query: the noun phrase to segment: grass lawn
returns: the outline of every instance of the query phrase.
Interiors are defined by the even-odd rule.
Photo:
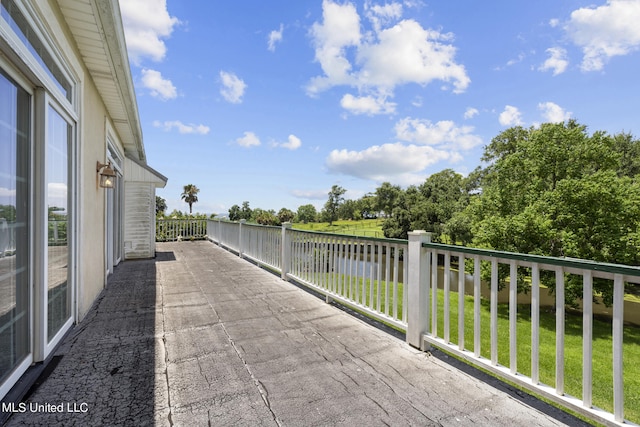
[[[612,340],[611,322],[598,319],[593,319],[593,405],[608,411],[613,412]],[[632,326],[624,326],[624,376],[625,418],[636,423],[640,421],[640,328]],[[567,313],[565,317],[565,393],[580,398],[582,394],[582,315]],[[540,311],[540,350],[539,365],[540,381],[555,388],[555,378],[556,324],[555,313],[548,311]],[[519,305],[517,325],[517,371],[527,376],[531,376],[531,313],[529,305]],[[504,366],[509,366],[509,304],[498,304],[498,363]],[[481,305],[481,355],[490,359],[490,309],[488,300],[483,299]],[[465,295],[465,348],[472,351],[474,338],[473,325],[473,298]],[[451,318],[450,339],[453,344],[458,342],[457,318],[458,314],[458,293],[450,293],[450,314]],[[438,334],[441,338],[444,334],[444,293],[438,290]]]
[[[319,232],[324,232],[358,236],[384,238],[382,227],[383,219],[371,219],[369,220],[344,220],[334,221],[332,225],[326,222],[322,223],[294,223],[292,227],[295,229]]]

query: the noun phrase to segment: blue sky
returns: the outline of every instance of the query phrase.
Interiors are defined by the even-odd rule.
[[[166,188],[158,191],[171,209],[189,210],[180,197],[184,184],[196,184],[201,190],[193,212],[224,213],[233,205],[249,201],[252,208],[295,210],[308,202],[321,209],[333,184],[346,188],[346,198],[358,199],[386,181],[403,186],[422,183],[430,174],[449,168],[465,175],[479,165],[484,146],[502,131],[514,125],[531,126],[573,118],[593,131],[640,133],[640,0],[583,1],[579,0],[493,1],[481,5],[466,1],[298,1],[120,0],[148,163],[169,178]]]

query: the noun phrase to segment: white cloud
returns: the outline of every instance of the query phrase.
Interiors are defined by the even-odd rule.
[[[57,207],[62,208],[66,210],[67,206],[68,198],[68,189],[67,184],[62,182],[61,183],[51,182],[47,184],[47,203],[49,207]]]
[[[526,56],[525,54],[521,52],[521,53],[518,54],[517,58],[512,59],[508,61],[506,65],[508,66],[512,66],[516,64],[520,63],[524,60]]]
[[[360,84],[379,87],[389,91],[397,85],[411,83],[426,85],[435,80],[453,83],[455,93],[464,92],[470,81],[463,66],[454,62],[456,48],[446,42],[452,41],[452,35],[441,33],[437,31],[425,29],[417,22],[413,20],[403,20],[393,27],[382,30],[378,35],[378,43],[363,44],[358,51],[358,62],[364,64],[357,77]]]
[[[355,83],[354,79],[349,75],[351,64],[347,58],[345,48],[359,46],[361,37],[360,30],[360,18],[353,4],[348,3],[340,5],[329,0],[323,0],[323,24],[314,23],[310,31],[315,45],[315,59],[320,64],[325,75],[313,78],[307,89],[311,95],[333,86],[338,85]]]
[[[467,150],[479,145],[483,142],[479,136],[473,134],[474,127],[470,126],[458,126],[452,121],[440,121],[434,124],[428,120],[418,119],[414,119],[407,117],[397,122],[395,126],[396,137],[403,141],[456,150]]]
[[[383,25],[387,25],[400,19],[403,12],[403,8],[402,4],[396,2],[388,3],[384,5],[372,4],[368,0],[365,4],[366,17],[370,20],[376,32],[378,32]]]
[[[569,22],[565,25],[565,29],[570,39],[577,45],[582,48],[583,56],[581,67],[582,71],[594,71],[601,70],[609,59],[614,56],[626,55],[640,48],[640,4],[640,0],[608,0],[605,5],[593,8],[589,7],[581,8],[572,12]]]
[[[284,28],[282,23],[279,28],[279,30],[274,30],[269,33],[268,40],[268,50],[272,52],[275,51],[276,43],[281,42],[283,37],[283,32]]]
[[[252,132],[244,132],[244,136],[239,138],[234,141],[240,146],[249,148],[253,146],[257,146],[261,145],[260,139]]]
[[[16,190],[14,189],[10,189],[6,187],[0,187],[0,197],[15,197],[16,193]]]
[[[559,19],[555,18],[553,18],[549,20],[549,26],[553,28],[557,27],[558,26],[560,22]]]
[[[519,126],[523,125],[522,117],[521,112],[515,106],[506,105],[504,110],[499,116],[499,123],[503,126]]]
[[[301,147],[302,144],[300,139],[294,135],[292,133],[288,138],[287,142],[277,143],[277,141],[274,145],[274,146],[283,148],[291,150],[296,150]]]
[[[170,80],[164,79],[159,71],[148,69],[144,69],[141,71],[142,75],[142,82],[144,87],[150,90],[151,95],[162,100],[167,100],[177,98],[177,90]]]
[[[361,151],[343,150],[333,150],[326,159],[326,165],[329,171],[353,176],[364,179],[370,179],[378,182],[389,181],[404,184],[418,183],[424,181],[425,175],[420,173],[427,167],[440,161],[452,159],[452,154],[443,150],[439,150],[429,146],[407,145],[398,142],[393,144],[384,144],[380,146],[373,146]]]
[[[545,61],[539,68],[539,70],[544,71],[552,70],[554,76],[563,73],[566,69],[569,63],[566,59],[567,53],[565,49],[558,47],[547,48],[546,52],[550,55]]]
[[[165,131],[168,132],[175,128],[181,134],[196,134],[205,135],[209,133],[210,129],[209,127],[201,124],[200,125],[192,124],[184,124],[179,121],[168,121],[162,122],[158,121],[154,121],[153,124],[154,127],[161,128]]]
[[[558,123],[563,122],[570,119],[573,113],[565,111],[563,108],[552,102],[546,102],[544,103],[539,103],[538,108],[542,113],[545,122]]]
[[[341,106],[346,110],[354,114],[365,114],[369,115],[384,114],[390,114],[395,112],[396,103],[386,102],[385,97],[380,97],[366,96],[356,97],[350,94],[345,94],[341,100]]]
[[[120,0],[120,7],[129,57],[134,64],[139,65],[141,60],[145,57],[157,62],[162,60],[166,53],[166,47],[162,39],[168,38],[171,34],[174,27],[180,23],[178,19],[169,15],[166,5],[166,0]]]
[[[462,160],[461,152],[472,149],[482,143],[482,139],[473,133],[473,126],[459,126],[451,121],[440,121],[434,124],[427,120],[408,117],[398,121],[395,126],[396,137],[399,141],[392,144],[375,145],[360,151],[343,149],[331,151],[326,160],[326,165],[329,171],[372,180],[379,182],[388,181],[403,185],[416,184],[423,182],[426,177],[425,168],[442,161],[450,163],[456,163]]]
[[[291,190],[290,194],[298,198],[308,199],[321,200],[326,200],[329,190]]]
[[[247,87],[244,81],[236,76],[235,74],[223,71],[220,71],[220,76],[222,83],[222,87],[220,90],[221,95],[229,102],[238,104],[242,102],[242,98]]]
[[[470,119],[474,117],[479,114],[479,110],[475,108],[471,107],[468,107],[465,112],[464,115],[464,119]]]
[[[395,22],[401,18],[402,8],[399,3],[391,3],[384,6],[372,6],[368,1],[365,7],[367,16],[373,23],[373,32],[361,33],[360,18],[353,3],[337,4],[330,0],[323,0],[323,21],[314,23],[310,32],[315,48],[315,58],[323,70],[323,75],[312,78],[307,87],[308,95],[315,95],[322,91],[335,86],[347,86],[358,88],[361,97],[385,98],[393,95],[395,86],[412,83],[426,85],[434,81],[443,81],[455,93],[464,92],[470,82],[464,66],[454,62],[456,48],[451,44],[452,34],[424,28],[414,20],[408,19]]]

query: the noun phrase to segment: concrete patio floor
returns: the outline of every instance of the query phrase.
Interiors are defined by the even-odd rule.
[[[59,348],[54,359],[55,367],[23,404],[24,413],[14,413],[6,425],[70,426],[125,425],[189,426],[200,425],[227,426],[369,426],[440,425],[535,426],[584,425],[580,420],[470,368],[458,369],[459,363],[438,352],[424,353],[409,346],[399,336],[349,313],[206,241],[157,244],[157,259],[121,262],[94,307]]]

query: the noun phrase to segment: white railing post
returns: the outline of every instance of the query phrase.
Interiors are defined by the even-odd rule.
[[[613,368],[614,396],[613,400],[614,408],[613,412],[615,421],[620,423],[624,422],[624,389],[623,366],[623,340],[624,330],[623,326],[624,320],[624,282],[622,274],[614,274],[613,312],[612,330],[613,352]]]
[[[291,244],[290,233],[286,230],[290,230],[292,228],[292,224],[290,222],[286,222],[282,224],[281,247],[281,278],[286,281],[288,273],[289,273],[291,257]]]
[[[242,219],[239,221],[238,236],[238,253],[240,258],[243,258],[243,224],[247,223],[246,222],[246,219]]]
[[[408,233],[408,277],[407,290],[408,294],[407,319],[407,328],[406,339],[407,343],[424,351],[424,345],[422,335],[428,331],[428,317],[427,312],[429,292],[429,264],[427,255],[428,251],[422,248],[422,244],[431,241],[431,234],[423,230],[419,230]]]

